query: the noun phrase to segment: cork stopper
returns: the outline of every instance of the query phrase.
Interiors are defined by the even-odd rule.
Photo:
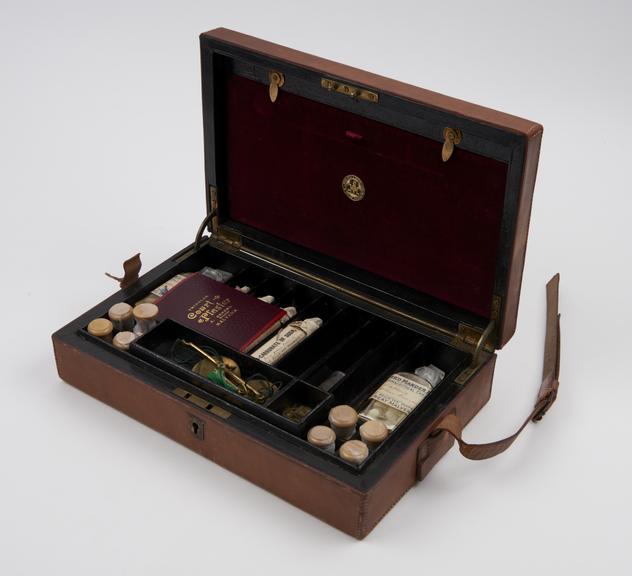
[[[131,318],[133,309],[129,304],[122,302],[115,304],[109,309],[108,314],[111,321],[116,322],[120,322],[125,321]]]
[[[386,427],[382,422],[376,421],[366,421],[359,429],[360,435],[363,441],[370,446],[374,446],[378,445],[385,440],[388,435],[388,431]]]
[[[108,336],[112,333],[113,329],[113,325],[111,321],[107,319],[103,318],[98,318],[93,320],[89,323],[87,327],[88,333],[94,336],[102,338]]]
[[[346,442],[340,447],[339,454],[342,459],[353,464],[361,464],[368,456],[369,450],[366,444],[359,440],[351,440]]]
[[[320,448],[324,448],[335,443],[336,437],[334,432],[330,427],[319,425],[311,428],[308,433],[307,438],[309,443]]]
[[[155,319],[157,317],[159,310],[155,304],[145,302],[147,303],[141,303],[134,307],[133,312],[134,317],[139,321],[146,321]]]
[[[329,413],[329,422],[334,426],[338,428],[350,428],[355,427],[358,419],[358,414],[351,406],[345,405],[339,405],[332,408]]]
[[[113,345],[117,348],[121,350],[128,351],[131,343],[136,340],[136,336],[133,332],[127,331],[123,331],[116,334],[113,339]]]

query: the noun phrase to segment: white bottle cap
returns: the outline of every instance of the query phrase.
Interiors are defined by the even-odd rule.
[[[286,312],[286,315],[282,318],[281,319],[281,323],[284,324],[286,323],[297,314],[297,311],[295,307],[287,307],[282,309]]]
[[[434,388],[445,376],[445,372],[435,366],[431,364],[431,365],[420,367],[415,370],[415,374],[420,377],[424,379]]]

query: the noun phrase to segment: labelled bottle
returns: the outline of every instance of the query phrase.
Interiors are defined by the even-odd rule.
[[[363,420],[382,422],[390,432],[394,430],[424,399],[444,377],[446,373],[432,365],[416,368],[415,373],[399,372],[391,375],[371,396],[368,403],[358,416]]]

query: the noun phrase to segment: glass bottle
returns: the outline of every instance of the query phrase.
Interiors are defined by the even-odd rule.
[[[321,449],[331,453],[335,453],[335,446],[336,436],[332,429],[326,426],[318,425],[310,429],[307,436],[307,439],[309,443]]]
[[[369,450],[366,444],[359,440],[350,440],[341,445],[339,451],[339,455],[343,460],[356,465],[360,465],[369,456]]]
[[[133,330],[134,324],[133,310],[131,305],[124,302],[120,302],[113,305],[108,312],[108,316],[114,327],[115,331],[120,332],[129,331]]]
[[[158,306],[152,303],[142,303],[133,308],[133,315],[136,322],[133,331],[138,338],[142,336],[156,325],[156,321],[159,310]]]
[[[388,437],[388,431],[383,422],[375,420],[368,420],[359,427],[359,433],[362,441],[368,446],[369,450],[376,450],[382,442]]]
[[[330,411],[328,417],[330,425],[338,440],[342,441],[347,440],[355,434],[358,415],[356,411],[349,405],[339,405],[333,407]]]
[[[116,334],[113,339],[113,345],[120,350],[128,351],[131,343],[136,340],[136,335],[131,331],[121,331]]]
[[[367,405],[360,413],[360,419],[367,421],[381,421],[389,431],[395,429],[424,399],[443,378],[446,373],[432,365],[417,368],[414,373],[400,372],[393,374],[372,394]]]
[[[107,319],[103,318],[96,318],[89,323],[87,327],[88,333],[107,342],[111,342],[113,335],[113,325],[111,321]]]

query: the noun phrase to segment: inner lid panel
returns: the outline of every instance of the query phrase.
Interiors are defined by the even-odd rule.
[[[231,73],[226,79],[227,182],[229,190],[227,211],[229,219],[338,260],[436,298],[488,319],[494,290],[507,178],[508,163],[457,148],[447,163],[441,160],[441,142],[282,90],[274,103],[269,99],[268,85]],[[343,193],[342,182],[346,175],[356,175],[363,181],[366,195],[359,201],[353,201]]]

